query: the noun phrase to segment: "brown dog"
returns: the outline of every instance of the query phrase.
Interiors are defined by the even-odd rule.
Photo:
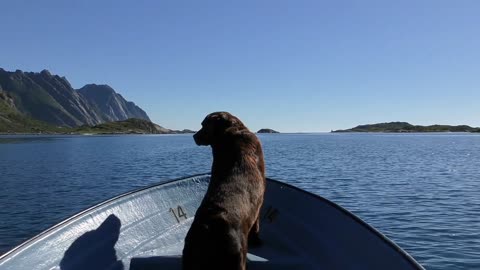
[[[206,195],[197,211],[192,225],[186,236],[182,261],[184,270],[246,270],[247,245],[259,244],[259,213],[263,200],[265,188],[265,170],[262,147],[256,135],[249,131],[238,118],[226,112],[216,112],[208,115],[202,123],[202,129],[194,135],[195,142],[199,145],[211,145],[213,154],[213,161],[211,173],[211,178]]]

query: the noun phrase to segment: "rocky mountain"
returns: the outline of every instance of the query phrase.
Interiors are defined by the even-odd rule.
[[[109,85],[105,85],[88,84],[78,90],[78,93],[88,100],[95,110],[101,112],[103,122],[106,122],[122,120],[130,118],[134,118],[150,120],[146,113],[132,102],[127,101],[119,94],[114,91]]]
[[[3,104],[1,105],[6,107],[4,108],[9,108],[16,111],[16,108],[13,99],[11,95],[4,91],[3,90],[1,84],[0,86],[0,104]]]
[[[87,85],[78,90],[74,89],[65,77],[61,77],[57,75],[52,75],[49,71],[45,70],[39,73],[20,71],[10,72],[0,68],[0,86],[5,94],[12,100],[17,111],[26,117],[36,119],[57,126],[63,126],[72,127],[84,125],[95,125],[110,121],[114,121],[125,120],[129,118],[137,118],[150,120],[147,114],[140,108],[133,103],[127,101],[110,87],[106,85]]]

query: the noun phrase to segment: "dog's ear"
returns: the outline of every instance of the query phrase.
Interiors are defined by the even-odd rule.
[[[242,122],[235,116],[227,112],[218,112],[216,116],[218,117],[221,122],[223,122],[223,126],[226,128],[241,126],[242,127],[244,126]]]
[[[206,117],[216,122],[225,123],[230,122],[231,118],[232,120],[232,115],[226,112],[215,112],[217,113],[213,113]]]
[[[239,120],[234,116],[227,112],[216,112],[207,116],[206,121],[208,118],[209,125],[213,125],[217,133],[222,133],[227,129],[238,124]]]

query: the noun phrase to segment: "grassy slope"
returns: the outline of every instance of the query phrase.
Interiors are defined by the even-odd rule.
[[[43,122],[35,120],[21,114],[13,108],[7,104],[4,100],[0,98],[0,133],[62,133],[63,129],[55,127]]]
[[[131,118],[123,121],[110,122],[101,124],[94,126],[83,126],[73,129],[72,128],[72,133],[85,134],[161,134],[170,133],[168,129],[164,129],[146,120],[140,119]]]
[[[20,133],[33,134],[37,134],[41,133],[46,134],[161,134],[172,133],[172,131],[159,126],[146,120],[138,119],[129,119],[124,121],[110,122],[93,126],[83,126],[75,128],[61,127],[56,127],[41,121],[35,120],[18,112],[16,109],[9,106],[7,102],[0,97],[0,134],[15,134]]]

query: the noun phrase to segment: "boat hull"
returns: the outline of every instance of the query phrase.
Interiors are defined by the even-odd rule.
[[[117,270],[138,269],[181,269],[181,257],[185,236],[193,220],[194,215],[208,187],[210,175],[201,175],[168,182],[125,194],[112,199],[86,210],[53,227],[0,257],[0,269],[60,269],[65,270],[88,269],[113,269]],[[248,269],[423,269],[414,259],[391,241],[367,224],[346,210],[323,198],[278,181],[268,179],[264,205],[261,214],[261,237],[264,243],[261,247],[249,249]]]

